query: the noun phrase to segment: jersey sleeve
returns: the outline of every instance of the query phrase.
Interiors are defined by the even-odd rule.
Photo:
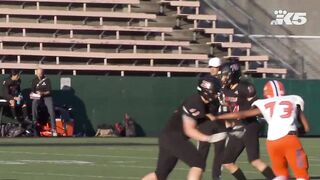
[[[205,118],[206,116],[204,106],[200,103],[189,101],[188,101],[184,103],[182,107],[183,111],[183,114],[187,115],[187,116],[192,118],[196,120],[198,119]]]
[[[295,96],[296,100],[295,101],[297,105],[299,105],[301,110],[304,111],[304,100],[299,96]]]
[[[259,109],[261,110],[259,111],[262,111],[264,106],[264,102],[261,100],[257,100],[253,102],[251,106],[254,107],[254,106],[258,108]]]
[[[3,97],[7,99],[13,99],[14,97],[12,95],[11,96],[9,91],[10,87],[10,80],[4,80],[3,83]]]

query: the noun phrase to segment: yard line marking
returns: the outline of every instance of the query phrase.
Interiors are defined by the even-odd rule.
[[[17,165],[34,164],[49,164],[66,165],[95,165],[93,164],[95,163],[86,161],[70,160],[9,160],[5,161],[0,161],[0,164],[3,165]]]
[[[114,148],[116,147],[104,147],[108,150],[115,150],[120,151],[118,150],[129,151],[141,151],[154,152],[154,147],[146,147],[142,149],[142,148],[140,149],[136,147],[134,148],[129,149],[131,148],[122,148],[122,146],[120,150],[119,147]],[[145,149],[148,148],[150,149]]]
[[[320,158],[316,156],[308,156],[308,160],[316,161],[320,161]]]
[[[52,176],[69,177],[85,178],[89,178],[106,179],[138,179],[141,177],[123,177],[109,176],[105,176],[89,175],[80,175],[70,174],[54,173],[47,173],[31,172],[24,172],[12,171],[8,173],[15,174],[31,175],[42,176]]]
[[[142,157],[128,156],[124,156],[106,155],[102,155],[84,154],[72,154],[54,153],[41,153],[29,152],[23,151],[25,152],[17,151],[0,151],[0,153],[17,154],[23,154],[40,155],[47,155],[63,156],[67,156],[84,157],[90,157],[107,158],[125,158],[129,159],[148,160],[157,160],[157,158],[155,156],[154,158],[150,157]]]
[[[69,164],[86,165],[92,165],[95,163],[86,161],[72,160],[17,160],[19,161],[27,163],[40,163],[55,164],[59,164],[60,165],[65,164]]]
[[[15,161],[0,161],[0,165],[23,165],[26,163]]]

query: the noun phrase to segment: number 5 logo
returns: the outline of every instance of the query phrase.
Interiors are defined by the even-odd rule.
[[[292,18],[292,24],[297,25],[302,25],[306,23],[307,22],[306,13],[302,13],[298,12],[300,13],[294,13],[293,17]]]

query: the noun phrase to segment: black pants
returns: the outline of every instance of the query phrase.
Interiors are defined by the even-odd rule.
[[[55,115],[54,108],[53,104],[52,97],[43,97],[43,99],[34,99],[32,102],[32,114],[34,123],[36,120],[37,122],[38,114],[38,107],[40,103],[41,100],[43,100],[48,110],[48,112],[50,116],[51,127],[54,131],[56,128]]]
[[[167,134],[162,134],[159,139],[159,151],[157,167],[155,172],[158,179],[159,180],[166,180],[171,171],[173,170],[178,160],[178,159],[182,161],[188,165],[190,167],[197,167],[203,169],[204,169],[205,163],[205,159],[203,159],[201,155],[193,144],[187,139],[181,135],[176,134],[172,133],[165,133]]]
[[[246,148],[248,161],[251,162],[255,160],[260,158],[259,141],[259,130],[261,129],[261,125],[257,122],[253,122],[249,124],[244,126],[246,131],[243,137],[239,138],[235,136],[229,136],[229,139],[225,149],[223,161],[224,164],[230,163],[234,163],[240,155],[242,151]]]
[[[225,146],[225,140],[223,140],[218,142],[214,143],[214,157],[212,167],[212,176],[213,180],[219,179],[221,175],[221,169],[223,158],[223,154]],[[209,135],[216,133],[223,132],[227,131],[226,130],[225,126],[223,121],[209,121],[209,120],[199,125],[199,130],[203,133]],[[206,142],[199,142],[198,146],[198,150],[204,159],[208,159],[207,158],[211,144]]]

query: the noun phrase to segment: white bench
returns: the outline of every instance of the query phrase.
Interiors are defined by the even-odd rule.
[[[161,0],[156,3],[158,3],[160,7],[159,12],[160,15],[164,15],[165,14],[164,11],[164,7],[165,5],[169,5],[170,3],[170,1],[176,1],[174,0]]]
[[[286,79],[287,69],[281,68],[266,68],[262,67],[264,68],[258,68],[254,69],[244,70],[243,73],[248,74],[257,74],[261,75],[262,78],[266,78],[267,76],[267,74],[277,75],[281,76],[282,79]]]
[[[259,61],[263,62],[263,67],[266,68],[267,68],[267,61],[269,60],[269,56],[265,55],[255,55],[253,56],[249,54],[246,55],[248,56],[224,56],[225,59],[230,59],[234,58],[239,60],[240,61],[245,62],[245,69],[243,70],[248,71],[249,69],[249,62],[255,62]]]
[[[157,15],[153,14],[140,13],[122,12],[110,12],[88,11],[77,11],[55,10],[42,10],[20,9],[13,9],[1,8],[0,10],[0,14],[5,15],[6,15],[6,23],[10,22],[10,16],[13,15],[34,16],[52,16],[53,18],[54,24],[57,24],[58,18],[59,17],[83,17],[85,18],[90,17],[94,17],[99,18],[99,21],[100,25],[103,25],[103,19],[106,18],[111,18],[129,19],[128,24],[129,25],[131,24],[130,23],[133,19],[144,20],[144,26],[148,26],[148,20],[155,20]]]
[[[29,56],[52,57],[56,57],[56,64],[60,64],[60,57],[83,58],[91,59],[92,58],[99,59],[103,59],[104,66],[108,64],[107,61],[111,59],[112,60],[133,60],[131,61],[138,60],[150,60],[150,66],[154,66],[154,60],[178,60],[195,61],[195,67],[199,67],[199,61],[204,61],[205,63],[208,59],[208,56],[204,54],[186,54],[164,53],[116,53],[94,52],[87,52],[73,51],[41,50],[43,51],[37,50],[30,50],[8,49],[0,49],[0,55],[6,56],[7,55],[12,55],[17,56],[17,64],[22,62],[21,56]]]
[[[284,79],[285,78],[287,73],[287,69],[281,68],[257,68],[256,72],[258,73],[262,73],[263,74],[263,78],[266,78],[266,74],[277,74],[282,75],[280,76]]]
[[[223,48],[227,48],[228,50],[228,54],[226,55],[231,56],[232,56],[232,49],[235,48],[242,49],[246,49],[246,51],[247,55],[251,53],[249,52],[252,46],[252,44],[250,43],[233,42],[223,42],[222,44],[221,42],[221,47]]]
[[[199,28],[198,24],[199,24],[200,21],[204,21],[212,23],[211,24],[211,28],[215,28],[216,24],[217,17],[216,15],[200,14],[195,14],[193,15],[188,15],[187,18],[188,20],[192,20],[193,22],[193,28],[189,28],[189,30],[193,31],[193,41],[196,41],[197,39],[197,33],[200,32],[205,32],[203,31],[207,28]]]
[[[190,45],[191,44],[187,41],[173,41],[151,40],[129,40],[107,39],[94,39],[64,38],[59,38],[37,37],[29,37],[9,36],[0,36],[0,49],[3,49],[3,43],[6,42],[12,42],[35,43],[39,43],[39,50],[43,50],[44,44],[54,43],[63,44],[86,44],[87,46],[87,52],[90,52],[90,48],[92,44],[111,45],[116,45],[120,46],[125,45],[134,47],[133,48],[133,53],[137,53],[137,46],[164,46],[163,51],[167,46],[173,47],[177,47],[179,51],[178,51],[181,55],[182,51],[182,47],[185,47]]]
[[[162,66],[144,66],[122,65],[85,65],[77,64],[67,65],[57,64],[59,65],[53,64],[45,64],[25,63],[0,63],[2,69],[35,69],[40,68],[52,70],[68,70],[73,71],[73,74],[76,75],[76,71],[84,71],[82,70],[91,71],[120,71],[122,76],[124,76],[126,71],[131,72],[167,72],[167,76],[170,77],[172,72],[181,73],[208,73],[209,69],[206,67],[184,67]]]
[[[233,40],[234,29],[232,28],[211,28],[209,29],[205,29],[204,31],[205,33],[210,35],[211,39],[212,40],[208,43],[206,44],[211,44],[220,43],[222,42],[216,42],[214,38],[215,35],[218,34],[224,34],[229,36],[229,42],[232,42]]]
[[[169,5],[177,8],[176,19],[176,27],[179,28],[180,28],[180,22],[182,18],[186,18],[186,17],[191,14],[183,14],[182,12],[183,8],[187,8],[185,7],[191,8],[195,8],[195,14],[199,14],[200,1],[170,1]]]
[[[204,31],[205,34],[209,34],[210,36],[210,42],[205,43],[209,45],[210,45],[210,54],[213,54],[213,46],[218,45],[216,44],[220,44],[223,42],[219,42],[215,41],[215,35],[218,34],[228,35],[228,42],[232,42],[233,40],[234,29],[232,28],[205,28]]]
[[[10,33],[10,29],[22,29],[22,32],[23,36],[26,36],[27,30],[32,29],[55,30],[56,31],[53,35],[55,36],[58,31],[61,30],[68,30],[70,35],[70,38],[73,38],[75,29],[76,30],[83,31],[98,31],[100,36],[103,36],[104,32],[109,31],[115,32],[116,38],[116,39],[120,39],[120,33],[123,32],[142,32],[146,33],[145,39],[151,33],[160,33],[161,35],[161,40],[165,40],[165,33],[173,32],[173,28],[159,27],[150,27],[128,26],[109,26],[105,25],[101,26],[77,25],[65,24],[58,24],[36,23],[0,23],[0,28],[4,28],[9,29],[8,33],[9,31]]]
[[[77,3],[82,3],[83,5],[83,11],[86,11],[86,4],[112,4],[116,5],[113,7],[115,7],[120,4],[123,5],[127,5],[128,12],[131,12],[131,6],[139,4],[141,2],[138,0],[74,0],[70,1],[62,0],[3,0],[3,2],[19,2],[23,3],[30,2],[34,2],[36,3],[36,7],[39,11],[40,8],[41,10],[40,3],[70,3],[68,4]]]

